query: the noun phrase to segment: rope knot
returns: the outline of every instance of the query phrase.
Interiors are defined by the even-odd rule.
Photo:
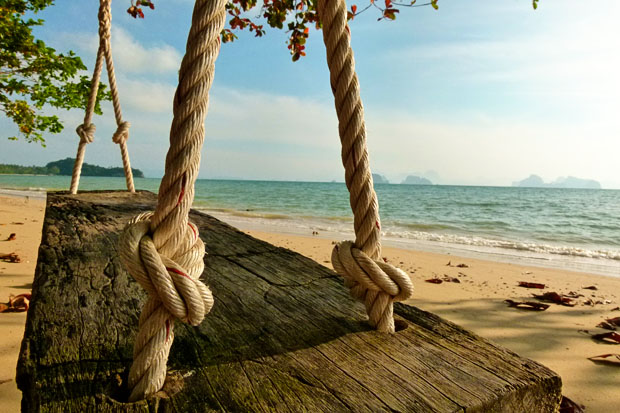
[[[94,135],[96,131],[96,128],[95,124],[91,123],[88,125],[82,124],[77,127],[76,130],[77,133],[80,138],[80,143],[86,143],[88,144],[94,142]]]
[[[150,233],[150,219],[153,213],[143,213],[132,219],[125,228],[120,241],[120,254],[122,262],[128,271],[149,294],[152,298],[157,298],[165,309],[176,318],[195,326],[200,324],[213,305],[213,298],[211,292],[206,285],[199,280],[204,268],[204,245],[198,234],[198,230],[192,223],[188,223],[187,231],[173,257],[167,257],[158,253]]]
[[[117,128],[112,137],[113,142],[117,144],[119,144],[123,143],[127,141],[129,137],[129,132],[130,122],[126,121],[124,121],[117,125]]]
[[[412,296],[414,289],[411,279],[403,270],[381,260],[375,261],[359,249],[355,247],[352,241],[344,241],[336,245],[332,252],[332,263],[336,272],[345,278],[345,284],[350,290],[353,297],[365,303],[371,324],[381,331],[394,332],[392,309],[392,301],[404,301]]]

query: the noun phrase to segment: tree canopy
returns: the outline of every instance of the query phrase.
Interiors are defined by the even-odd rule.
[[[59,53],[32,34],[33,28],[43,24],[44,20],[35,18],[37,13],[54,3],[54,0],[2,0],[0,7],[0,110],[15,123],[18,129],[18,136],[7,137],[14,140],[20,136],[29,142],[45,143],[43,132],[58,133],[64,128],[57,116],[44,113],[44,106],[61,109],[84,108],[88,99],[91,81],[82,71],[87,68],[74,52]],[[101,87],[98,95],[99,99],[108,99],[105,88]],[[96,113],[101,114],[101,109],[97,103]]]

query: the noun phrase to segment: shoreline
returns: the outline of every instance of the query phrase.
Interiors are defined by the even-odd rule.
[[[569,255],[543,253],[480,245],[471,245],[428,240],[399,238],[384,235],[381,242],[384,246],[412,251],[422,251],[504,263],[570,271],[616,278],[620,278],[620,260]],[[333,240],[354,239],[353,227],[352,222],[344,222],[340,230],[325,230],[321,223],[302,219],[297,220],[293,217],[279,218],[278,214],[271,214],[271,218],[263,219],[245,214],[243,210],[233,213],[219,209],[211,209],[194,206],[197,210],[213,216],[240,229],[267,233],[271,232],[295,236],[306,236],[316,231],[316,237]]]
[[[431,252],[393,247],[387,241],[382,253],[388,261],[406,271],[414,282],[414,296],[406,303],[434,313],[519,354],[543,364],[560,374],[564,383],[563,394],[576,402],[586,405],[589,412],[608,412],[620,404],[620,393],[617,389],[620,378],[620,368],[590,362],[589,357],[617,351],[614,346],[595,342],[579,330],[587,330],[591,333],[607,332],[595,326],[604,319],[620,316],[620,310],[614,310],[620,303],[620,278],[588,273],[541,267],[461,256],[453,252]],[[45,197],[30,197],[27,192],[17,190],[7,194],[0,191],[0,225],[0,239],[5,239],[9,232],[17,233],[17,241],[0,241],[0,252],[5,253],[15,250],[22,256],[22,263],[0,263],[0,302],[6,301],[9,295],[31,290],[43,221]],[[2,313],[0,317],[0,361],[9,366],[0,377],[0,411],[19,411],[21,393],[15,385],[15,369],[26,317],[26,313]],[[332,243],[353,234],[339,233],[331,234],[324,232],[314,235],[306,228],[280,227],[290,232],[261,231],[236,224],[244,232],[278,246],[296,251],[330,268]],[[563,295],[572,291],[582,295],[573,308],[553,304],[545,311],[539,312],[518,310],[507,306],[504,300],[533,301],[532,294],[552,291]],[[548,287],[541,291],[518,287],[518,281],[544,283]],[[424,282],[432,278],[458,279],[459,283],[447,281],[437,284]],[[597,290],[583,289],[594,285]],[[463,263],[467,267],[456,267]]]

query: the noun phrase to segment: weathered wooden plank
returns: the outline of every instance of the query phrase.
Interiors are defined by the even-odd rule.
[[[298,254],[255,239],[207,215],[192,211],[191,219],[198,225],[208,253],[203,278],[214,292],[217,305],[198,328],[177,323],[169,364],[169,375],[165,390],[149,400],[127,404],[125,384],[140,310],[146,295],[121,266],[116,249],[120,230],[133,215],[154,208],[155,195],[143,192],[133,195],[123,192],[91,192],[74,195],[59,193],[49,196],[31,303],[18,368],[18,386],[23,392],[23,411],[185,412],[198,411],[274,411],[279,412],[352,411],[366,412],[387,411],[437,412],[480,411],[555,411],[560,400],[560,378],[545,367],[492,344],[432,314],[399,303],[394,310],[406,328],[391,336],[368,330],[362,305],[353,301],[334,272]]]

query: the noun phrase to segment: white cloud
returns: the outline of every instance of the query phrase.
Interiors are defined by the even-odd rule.
[[[178,71],[182,57],[180,53],[176,49],[169,45],[163,44],[157,46],[147,47],[132,37],[130,33],[120,27],[116,26],[112,30],[112,47],[115,65],[119,66],[119,70],[128,73],[141,73],[145,74],[162,73],[174,73]]]
[[[207,123],[209,134],[218,139],[235,139],[260,141],[267,144],[323,148],[328,149],[339,148],[339,143],[336,114],[332,102],[323,103],[308,99],[248,90],[238,90],[230,88],[215,87],[213,90]]]
[[[138,112],[167,113],[172,113],[172,104],[176,86],[168,83],[131,78],[123,76],[118,79],[118,86],[121,103],[129,108]]]
[[[126,30],[119,26],[113,25],[111,37],[112,54],[116,72],[128,74],[141,74],[151,76],[158,74],[164,74],[177,73],[183,56],[178,50],[168,44],[162,43],[152,46],[147,46],[135,38]],[[78,32],[55,33],[55,43],[62,44],[69,48],[73,49],[81,55],[89,69],[93,67],[99,43],[98,35],[94,33]]]

